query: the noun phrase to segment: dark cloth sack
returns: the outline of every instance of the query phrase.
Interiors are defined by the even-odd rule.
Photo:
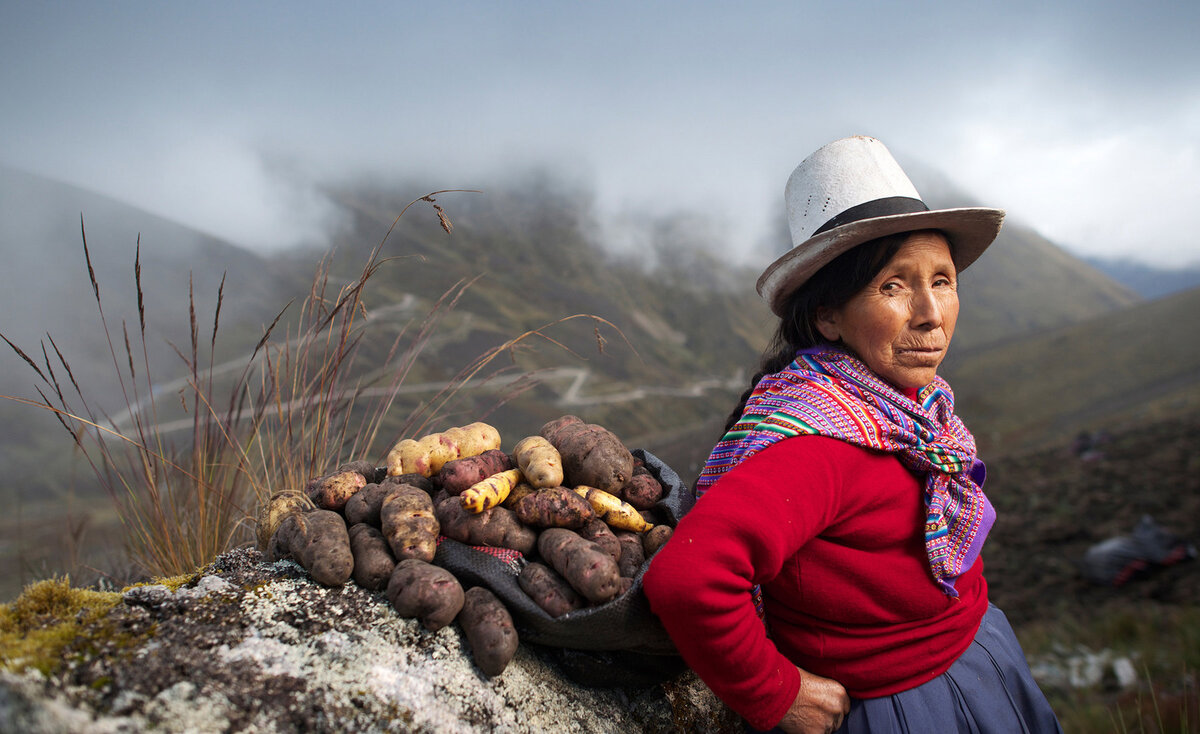
[[[568,661],[589,660],[587,667],[600,671],[606,662],[618,661],[618,665],[638,667],[641,656],[676,656],[677,652],[661,623],[652,613],[642,589],[642,578],[650,561],[644,563],[627,592],[608,603],[575,611],[557,618],[552,617],[534,603],[518,584],[517,577],[526,562],[522,557],[510,564],[491,554],[449,539],[442,539],[433,563],[451,571],[465,587],[480,585],[489,589],[509,608],[521,642],[573,651],[593,651],[593,655],[558,656]],[[663,486],[664,495],[655,508],[673,528],[694,503],[692,492],[672,469],[652,454],[642,449],[632,451]],[[650,669],[679,670],[670,662],[658,661]],[[604,677],[622,678],[609,669]]]
[[[1147,515],[1142,517],[1130,535],[1113,537],[1091,546],[1086,553],[1081,564],[1081,570],[1085,578],[1094,584],[1118,587],[1161,566],[1166,566],[1197,557],[1196,548],[1164,528]]]

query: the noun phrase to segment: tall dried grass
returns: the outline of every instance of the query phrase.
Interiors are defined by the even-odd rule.
[[[172,442],[164,429],[166,409],[156,392],[148,352],[139,238],[134,263],[138,321],[132,338],[124,320],[116,336],[105,310],[81,219],[81,237],[92,290],[124,406],[116,421],[90,399],[52,336],[42,343],[40,363],[1,333],[1,337],[39,377],[38,399],[2,396],[55,414],[123,519],[130,558],[148,576],[172,576],[193,572],[223,551],[251,538],[254,510],[277,489],[303,487],[307,480],[350,458],[380,457],[399,438],[420,434],[453,414],[462,388],[484,382],[513,367],[496,368],[496,359],[534,336],[564,347],[545,330],[576,319],[591,321],[601,347],[600,325],[617,329],[602,317],[576,313],[520,334],[480,355],[454,375],[439,392],[406,412],[399,428],[384,436],[398,392],[444,318],[474,282],[460,279],[420,319],[408,322],[391,343],[383,364],[358,365],[368,313],[363,297],[369,281],[394,258],[380,257],[384,246],[406,210],[422,201],[432,205],[443,229],[450,234],[452,222],[434,197],[451,191],[434,191],[407,204],[369,255],[355,281],[333,290],[328,256],[318,262],[310,289],[293,316],[291,302],[274,317],[230,384],[216,382],[213,370],[225,290],[222,278],[209,333],[202,334],[189,278],[189,343],[182,349],[172,344],[186,371],[186,386],[178,396],[191,425],[183,444]],[[537,383],[532,373],[507,382],[492,409]]]

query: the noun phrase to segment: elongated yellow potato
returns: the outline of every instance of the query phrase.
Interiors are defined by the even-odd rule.
[[[478,513],[501,504],[513,489],[521,480],[521,472],[517,468],[494,475],[475,484],[460,494],[460,500],[464,509],[473,513]]]
[[[654,526],[647,522],[635,508],[614,495],[597,488],[580,485],[573,490],[586,499],[592,507],[597,516],[610,526],[616,528],[640,533],[650,529]]]

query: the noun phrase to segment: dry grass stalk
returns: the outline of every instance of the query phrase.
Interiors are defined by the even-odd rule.
[[[448,289],[419,322],[406,324],[391,344],[386,361],[375,372],[390,376],[382,389],[361,377],[369,372],[356,363],[368,313],[363,298],[367,283],[387,261],[379,255],[399,220],[412,205],[450,191],[439,191],[409,202],[371,253],[355,281],[331,293],[329,257],[319,261],[308,293],[278,342],[273,339],[292,303],[276,315],[229,386],[214,383],[214,357],[224,296],[224,278],[219,286],[206,357],[202,355],[199,323],[189,278],[189,339],[186,350],[171,345],[186,369],[186,387],[178,396],[191,424],[188,442],[181,446],[166,438],[148,358],[139,239],[134,266],[139,321],[132,340],[124,321],[119,350],[111,336],[81,219],[84,258],[124,406],[122,420],[130,427],[120,431],[111,417],[91,404],[52,338],[53,360],[43,345],[40,365],[6,337],[0,335],[40,378],[39,400],[2,396],[55,414],[115,505],[125,526],[130,556],[151,577],[189,574],[225,550],[252,537],[251,520],[258,505],[279,488],[296,488],[348,458],[381,457],[397,439],[421,434],[453,413],[456,397],[468,383],[481,384],[506,371],[485,372],[497,359],[535,336],[567,349],[545,331],[552,326],[580,319],[592,319],[600,345],[599,325],[616,328],[602,317],[574,314],[525,332],[488,351],[458,372],[439,392],[407,414],[398,435],[383,436],[384,422],[403,383],[443,319],[475,281],[463,280]],[[537,383],[529,373],[508,386],[492,410]],[[433,204],[445,231],[453,229],[441,206]],[[56,364],[69,376],[70,390],[57,378]]]

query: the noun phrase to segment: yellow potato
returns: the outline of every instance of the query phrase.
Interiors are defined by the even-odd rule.
[[[649,530],[654,526],[647,522],[635,508],[617,497],[597,488],[580,485],[573,490],[584,497],[591,505],[597,516],[609,525],[614,528],[636,532],[644,532]]]
[[[512,469],[492,476],[472,486],[461,493],[460,499],[463,509],[473,513],[479,513],[501,504],[521,479],[521,472],[517,469]]]
[[[513,454],[519,468],[529,484],[538,489],[562,486],[564,478],[561,456],[556,448],[545,438],[535,435],[521,440],[514,449]]]
[[[498,449],[501,441],[499,433],[494,427],[482,422],[476,422],[463,427],[449,429],[440,433],[429,434],[419,439],[405,439],[398,442],[389,453],[387,457],[388,474],[392,476],[413,473],[428,477],[438,472],[448,461],[477,455],[491,449]]]

